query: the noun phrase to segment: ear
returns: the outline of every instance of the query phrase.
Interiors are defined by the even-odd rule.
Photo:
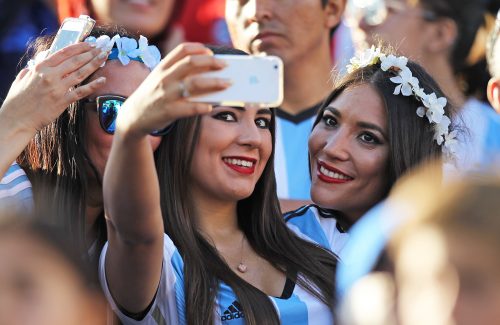
[[[488,100],[495,110],[499,113],[500,113],[500,78],[491,78],[488,83],[487,88],[487,96]]]
[[[325,27],[330,29],[338,25],[344,12],[347,0],[326,0],[326,4],[323,7],[324,14],[326,19],[325,20]],[[316,1],[322,1],[318,0]]]
[[[426,42],[426,50],[432,55],[445,52],[444,53],[448,54],[456,40],[458,36],[458,28],[456,23],[450,18],[443,17],[435,21],[430,23],[430,36],[428,42]]]

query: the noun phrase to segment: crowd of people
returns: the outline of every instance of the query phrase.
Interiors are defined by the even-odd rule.
[[[500,98],[500,1],[467,0],[246,0],[174,1],[57,0],[8,5],[5,26],[19,26],[20,34],[0,32],[0,55],[16,45],[5,64],[14,80],[8,80],[0,111],[0,254],[0,324],[375,324],[496,324],[500,319],[500,260],[498,256],[500,184],[497,164],[500,152]],[[278,107],[211,105],[190,98],[229,89],[232,81],[203,74],[225,69],[224,55],[277,55],[284,63],[284,102]],[[98,22],[86,39],[48,55],[59,21],[82,14],[89,15]],[[39,35],[27,46],[11,40]],[[44,16],[30,22],[27,13]]]

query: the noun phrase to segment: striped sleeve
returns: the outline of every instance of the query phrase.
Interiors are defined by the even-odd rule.
[[[318,244],[323,247],[330,250],[339,257],[347,242],[349,235],[340,225],[334,215],[320,209],[314,205],[308,205],[288,213],[284,217],[289,228],[302,238]]]
[[[105,296],[113,311],[118,317],[123,325],[154,325],[177,324],[185,324],[184,318],[184,307],[183,303],[179,304],[179,295],[183,301],[183,292],[182,271],[183,265],[178,252],[171,239],[166,235],[164,235],[164,251],[162,272],[158,289],[150,308],[146,315],[142,319],[138,320],[130,317],[124,311],[120,309],[112,296],[107,282],[105,265],[106,253],[109,245],[106,243],[102,250],[99,265],[99,279]]]
[[[7,205],[10,206],[14,205],[20,208],[25,208],[31,210],[33,206],[33,197],[31,184],[25,172],[15,161],[9,168],[6,173],[0,181],[0,204],[3,206]]]

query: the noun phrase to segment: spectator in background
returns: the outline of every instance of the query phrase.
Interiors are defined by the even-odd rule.
[[[276,133],[276,150],[275,167],[279,197],[284,211],[292,210],[310,201],[310,179],[307,152],[307,141],[317,112],[321,104],[331,91],[333,85],[331,76],[332,58],[330,42],[332,30],[339,24],[345,5],[345,0],[298,0],[294,1],[260,0],[251,0],[243,2],[235,0],[226,0],[226,10],[225,15],[232,41],[235,47],[253,54],[277,55],[284,61],[284,100],[282,106],[276,109],[277,120]]]
[[[26,62],[20,62],[26,50],[30,40],[39,36],[52,33],[57,30],[57,18],[53,10],[51,1],[36,0],[24,1],[20,1],[0,0],[0,70],[2,74],[0,81],[0,106],[3,101],[20,68],[24,66]]]
[[[45,224],[29,219],[27,215],[7,215],[4,210],[0,219],[0,324],[77,325],[106,325],[106,304],[98,288],[92,285],[91,278],[88,265],[83,264],[77,249],[73,247],[67,237],[55,229]]]
[[[500,119],[487,104],[478,100],[474,95],[484,98],[486,93],[486,83],[489,78],[485,66],[485,30],[489,30],[491,24],[484,23],[491,21],[491,13],[497,13],[499,1],[455,0],[429,0],[409,1],[378,0],[364,7],[357,2],[350,2],[347,12],[350,21],[355,23],[355,40],[360,47],[374,45],[381,41],[395,47],[399,53],[419,63],[432,75],[455,106],[460,108],[458,122],[463,124],[462,128],[470,130],[460,141],[462,145],[457,155],[456,166],[449,166],[452,173],[479,170],[494,162],[500,151]]]
[[[487,47],[487,55],[488,69],[490,73],[491,77],[488,83],[487,92],[487,96],[490,103],[495,109],[500,114],[500,47],[498,47],[498,38],[500,31],[500,11],[499,11],[496,18],[495,25],[488,38]]]
[[[60,21],[67,17],[76,17],[82,14],[86,14],[96,19],[97,24],[115,24],[123,27],[130,33],[136,35],[141,34],[149,38],[151,44],[158,46],[162,54],[166,54],[171,49],[183,41],[182,34],[178,29],[177,22],[180,19],[185,0],[164,0],[139,2],[135,1],[107,0],[56,0],[57,8],[57,13]]]

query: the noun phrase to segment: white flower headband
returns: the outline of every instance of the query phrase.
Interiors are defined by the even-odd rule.
[[[388,56],[381,52],[380,48],[373,47],[364,51],[358,56],[351,58],[350,62],[347,66],[347,71],[350,73],[358,69],[377,64],[380,62],[380,66],[383,71],[392,70],[398,75],[389,79],[397,85],[394,90],[393,94],[398,95],[409,96],[413,95],[418,101],[422,102],[423,106],[418,107],[416,113],[420,118],[427,117],[430,124],[434,125],[434,139],[442,148],[443,153],[449,157],[455,154],[458,143],[456,138],[457,134],[456,130],[449,132],[451,121],[449,117],[445,115],[444,107],[446,106],[448,100],[444,97],[438,97],[434,92],[430,94],[426,94],[423,88],[419,88],[419,80],[412,76],[411,70],[407,67],[408,59],[403,56],[397,57],[392,54]]]
[[[143,62],[151,71],[160,62],[161,58],[160,52],[156,46],[152,45],[148,45],[148,39],[141,35],[138,43],[134,38],[122,37],[117,34],[111,38],[107,35],[103,35],[97,38],[91,36],[85,39],[85,42],[95,43],[97,48],[109,53],[107,60],[113,60],[118,59],[123,65],[127,65],[132,60]],[[48,55],[49,51],[47,50],[37,54],[36,57],[28,62],[28,68],[32,68],[36,64],[44,60]],[[104,62],[101,67],[105,65]]]

